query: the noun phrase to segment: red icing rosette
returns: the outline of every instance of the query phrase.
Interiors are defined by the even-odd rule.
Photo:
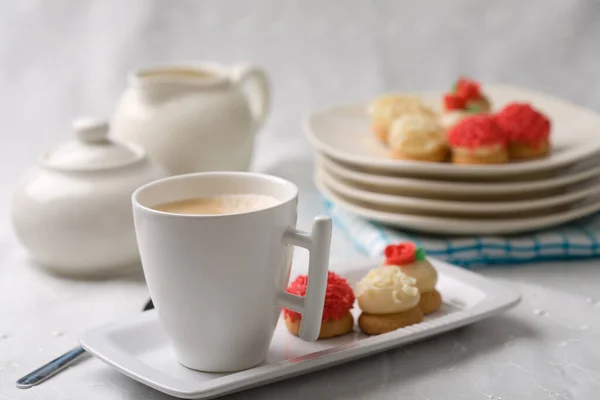
[[[507,143],[507,134],[502,130],[493,117],[489,115],[480,114],[465,118],[455,125],[448,131],[447,136],[448,143],[452,146],[471,149],[490,146],[499,145],[505,146]]]
[[[455,93],[466,101],[473,100],[478,100],[482,98],[482,95],[480,89],[480,83],[476,81],[465,78],[461,78],[457,81]]]
[[[384,249],[384,254],[386,258],[385,265],[404,265],[412,263],[416,260],[416,256],[417,248],[415,244],[411,242],[405,242],[395,245],[389,245]]]
[[[338,320],[345,316],[352,308],[355,300],[355,296],[353,291],[346,279],[330,271],[328,274],[327,286],[323,314],[322,321],[333,320]],[[288,287],[286,292],[303,297],[306,293],[306,289],[309,278],[305,275],[299,275]],[[301,314],[285,308],[283,310],[285,316],[293,321],[301,319]]]
[[[494,116],[497,123],[506,133],[510,142],[515,142],[536,145],[549,138],[551,126],[550,120],[545,115],[534,109],[531,105],[524,103],[511,103],[505,107]]]
[[[444,106],[447,111],[458,110],[464,110],[466,106],[466,100],[461,97],[455,94],[446,94],[443,98],[443,102]]]
[[[459,110],[468,110],[470,102],[483,99],[483,95],[480,88],[480,83],[476,81],[462,77],[455,83],[453,91],[443,96],[443,104],[446,111]]]

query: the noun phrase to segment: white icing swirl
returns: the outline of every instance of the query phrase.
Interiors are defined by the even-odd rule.
[[[447,146],[443,129],[434,116],[421,113],[419,114],[407,114],[400,117],[393,122],[390,128],[389,139],[389,144],[392,149],[398,151],[411,155],[422,155],[437,151]]]
[[[356,294],[359,306],[365,312],[375,314],[386,314],[403,312],[412,308],[418,305],[420,298],[419,290],[416,286],[416,279],[404,274],[400,268],[393,266],[385,266],[370,270],[366,276],[357,284],[357,290]]]
[[[424,113],[433,115],[434,114],[432,110],[423,104],[423,103],[417,96],[396,94],[388,94],[379,97],[368,106],[368,111],[372,118],[380,123],[387,125],[393,122],[393,120],[406,113]]]

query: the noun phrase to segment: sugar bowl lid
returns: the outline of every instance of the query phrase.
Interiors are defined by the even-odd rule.
[[[42,157],[42,161],[45,166],[55,169],[70,171],[93,171],[124,167],[143,160],[145,156],[142,150],[132,145],[115,142],[109,136],[109,124],[105,121],[96,118],[86,117],[75,120],[72,127],[75,134],[75,140],[65,143]]]

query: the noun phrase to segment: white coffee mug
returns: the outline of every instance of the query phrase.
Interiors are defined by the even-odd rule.
[[[319,334],[326,288],[331,234],[331,220],[323,215],[314,219],[311,234],[296,230],[298,188],[290,182],[273,176],[240,172],[211,172],[175,176],[150,183],[138,189],[132,198],[137,239],[146,281],[163,327],[170,338],[177,358],[184,366],[201,371],[224,372],[243,370],[259,364],[265,359],[282,306],[303,314],[299,336],[306,341],[316,340]],[[236,214],[206,215],[173,214],[152,209],[157,205],[179,200],[231,194],[257,194],[275,197],[280,203],[266,209]],[[300,297],[285,292],[290,273],[293,245],[309,249],[309,277],[306,296]]]

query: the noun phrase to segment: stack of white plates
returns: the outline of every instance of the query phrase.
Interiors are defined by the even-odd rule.
[[[549,116],[553,124],[551,155],[544,159],[499,165],[455,165],[448,163],[402,161],[390,159],[385,147],[377,141],[371,132],[366,103],[334,107],[308,116],[306,134],[317,153],[316,184],[326,197],[349,211],[375,221],[417,231],[441,234],[510,234],[551,227],[589,215],[600,210],[600,163],[594,160],[600,152],[600,115],[572,104],[542,94],[507,86],[485,86],[485,91],[497,108],[514,101],[529,102]],[[438,104],[443,92],[416,93],[432,105]]]

